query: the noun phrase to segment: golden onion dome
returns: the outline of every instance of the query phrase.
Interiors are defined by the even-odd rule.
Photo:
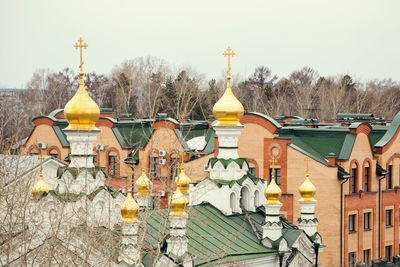
[[[137,217],[138,217],[139,210],[139,206],[138,205],[132,196],[131,192],[129,191],[126,198],[120,207],[120,212],[122,216],[122,218],[121,222],[124,223],[133,223],[138,221]]]
[[[39,193],[42,192],[48,193],[50,190],[50,188],[44,180],[43,177],[42,173],[40,173],[40,176],[38,181],[34,186],[32,190],[32,194],[34,198],[37,198]]]
[[[218,101],[213,108],[213,112],[214,116],[218,121],[217,126],[236,126],[241,125],[240,120],[244,114],[244,110],[243,106],[239,100],[235,96],[232,91],[230,87],[230,76],[228,76],[228,85],[226,90],[222,97]]]
[[[270,183],[267,187],[265,191],[265,196],[267,200],[267,205],[281,204],[281,202],[279,201],[282,192],[280,188],[276,183],[274,178],[272,178]]]
[[[78,89],[74,96],[69,100],[64,109],[65,116],[69,123],[69,126],[65,129],[70,130],[96,130],[95,124],[98,120],[100,116],[100,110],[98,106],[94,100],[90,97],[86,90],[84,86],[83,77],[84,73],[82,71],[79,73],[80,77],[80,84]]]
[[[185,173],[183,167],[180,167],[180,172],[175,181],[175,183],[177,187],[183,194],[187,194],[189,192],[189,188],[191,180]]]
[[[315,201],[314,196],[316,192],[316,188],[311,182],[309,178],[309,177],[308,173],[305,180],[299,188],[299,190],[301,197],[302,197],[300,201],[310,202]]]
[[[169,215],[174,216],[186,216],[187,214],[185,210],[188,203],[188,201],[186,198],[178,188],[174,193],[172,196],[171,201],[171,211]]]
[[[142,169],[142,173],[140,177],[138,178],[136,182],[138,190],[139,190],[139,195],[144,196],[146,196],[151,189],[152,185],[152,184],[151,180],[147,177],[144,169]]]

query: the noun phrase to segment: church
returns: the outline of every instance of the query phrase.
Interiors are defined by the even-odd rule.
[[[179,162],[178,174],[173,183],[173,195],[168,199],[168,208],[154,209],[150,201],[153,183],[139,167],[128,168],[128,181],[126,190],[117,190],[106,182],[106,172],[93,163],[93,147],[100,130],[95,126],[100,116],[100,109],[84,88],[82,51],[88,46],[81,38],[74,46],[80,49],[80,83],[77,92],[65,107],[64,113],[69,125],[63,129],[70,146],[70,164],[53,159],[54,163],[43,164],[41,155],[38,178],[24,174],[8,182],[4,188],[17,196],[17,190],[27,186],[31,193],[21,193],[24,197],[14,201],[25,199],[24,205],[16,205],[11,215],[3,220],[19,226],[11,231],[4,226],[1,233],[0,264],[10,266],[28,265],[35,266],[46,264],[55,265],[118,266],[317,266],[320,255],[324,249],[323,240],[317,229],[318,220],[314,213],[317,202],[314,198],[316,189],[309,174],[307,157],[298,172],[304,172],[304,181],[298,189],[301,197],[298,201],[300,216],[295,224],[282,214],[281,189],[277,184],[273,170],[270,183],[251,172],[248,158],[240,157],[238,139],[244,127],[240,122],[245,110],[231,90],[230,59],[234,54],[230,47],[223,54],[228,57],[227,86],[225,93],[215,105],[213,111],[216,120],[212,125],[218,140],[218,150],[214,157],[208,159],[209,176],[193,183],[191,178],[186,175],[183,159]],[[275,165],[276,159],[271,158],[271,165]],[[133,171],[140,175],[136,180]]]

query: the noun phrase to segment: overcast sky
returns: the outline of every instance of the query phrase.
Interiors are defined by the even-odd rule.
[[[266,65],[279,77],[286,76],[295,70],[307,65],[314,68],[322,75],[350,74],[362,80],[390,78],[400,80],[400,0],[354,1],[347,0],[341,1],[309,0],[237,1],[205,0],[197,1],[183,0],[145,1],[121,0],[99,1],[15,0],[0,0],[0,87],[25,87],[35,69],[44,68],[57,71],[69,66],[78,72],[79,54],[72,46],[81,35],[89,46],[85,55],[85,71],[108,74],[114,66],[126,59],[150,55],[162,58],[176,66],[190,65],[208,78],[219,77],[227,65],[222,53],[229,44],[237,54],[232,61],[232,71],[246,76],[251,74],[256,66]]]

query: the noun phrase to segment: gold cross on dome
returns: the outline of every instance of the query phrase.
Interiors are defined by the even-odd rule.
[[[275,166],[274,166],[277,161],[274,156],[273,158],[272,156],[272,158],[273,159],[269,160],[272,171],[271,169],[271,179],[274,179],[275,177]]]
[[[228,76],[230,76],[230,72],[231,68],[230,63],[230,58],[232,55],[232,58],[235,54],[233,50],[228,46],[227,50],[226,51],[225,50],[223,54],[225,57],[228,56],[228,68],[227,72]]]
[[[309,163],[310,159],[311,158],[307,157],[303,160],[306,162],[306,174],[310,173],[309,172]]]
[[[129,192],[132,192],[133,190],[133,184],[134,176],[134,172],[133,168],[129,167],[128,166],[127,173],[128,177],[127,178],[127,188]]]
[[[80,38],[77,43],[74,44],[74,46],[76,49],[80,48],[80,63],[79,68],[80,66],[80,72],[83,72],[83,57],[82,48],[85,48],[85,50],[88,46],[85,41],[84,43],[83,40],[80,36]],[[78,43],[79,41],[79,45]]]
[[[38,157],[38,158],[40,161],[40,173],[42,173],[42,163],[45,158],[43,157],[41,153],[40,154]]]

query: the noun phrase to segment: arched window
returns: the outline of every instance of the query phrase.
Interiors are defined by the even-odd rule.
[[[363,190],[367,192],[371,191],[371,165],[369,161],[367,160],[366,160],[363,167]]]
[[[55,158],[56,158],[60,159],[61,157],[61,152],[59,148],[55,146],[52,146],[48,148],[47,153],[49,155]]]
[[[358,191],[358,164],[356,160],[354,160],[350,165],[351,176],[350,183],[350,193],[357,193]]]
[[[245,186],[243,186],[241,190],[240,208],[244,210],[249,210],[249,189]]]
[[[109,176],[119,176],[120,174],[120,159],[118,150],[115,148],[109,148],[106,152],[106,168]]]
[[[159,179],[159,154],[157,149],[151,149],[150,152],[149,158],[150,176],[151,179]]]
[[[230,207],[232,211],[232,212],[236,211],[236,198],[235,193],[232,192],[230,195]]]
[[[179,158],[176,152],[174,152],[170,154],[170,177],[173,181],[175,179],[178,174],[178,166]]]
[[[256,190],[254,193],[254,206],[256,209],[259,205],[260,199],[260,195],[259,190]]]

